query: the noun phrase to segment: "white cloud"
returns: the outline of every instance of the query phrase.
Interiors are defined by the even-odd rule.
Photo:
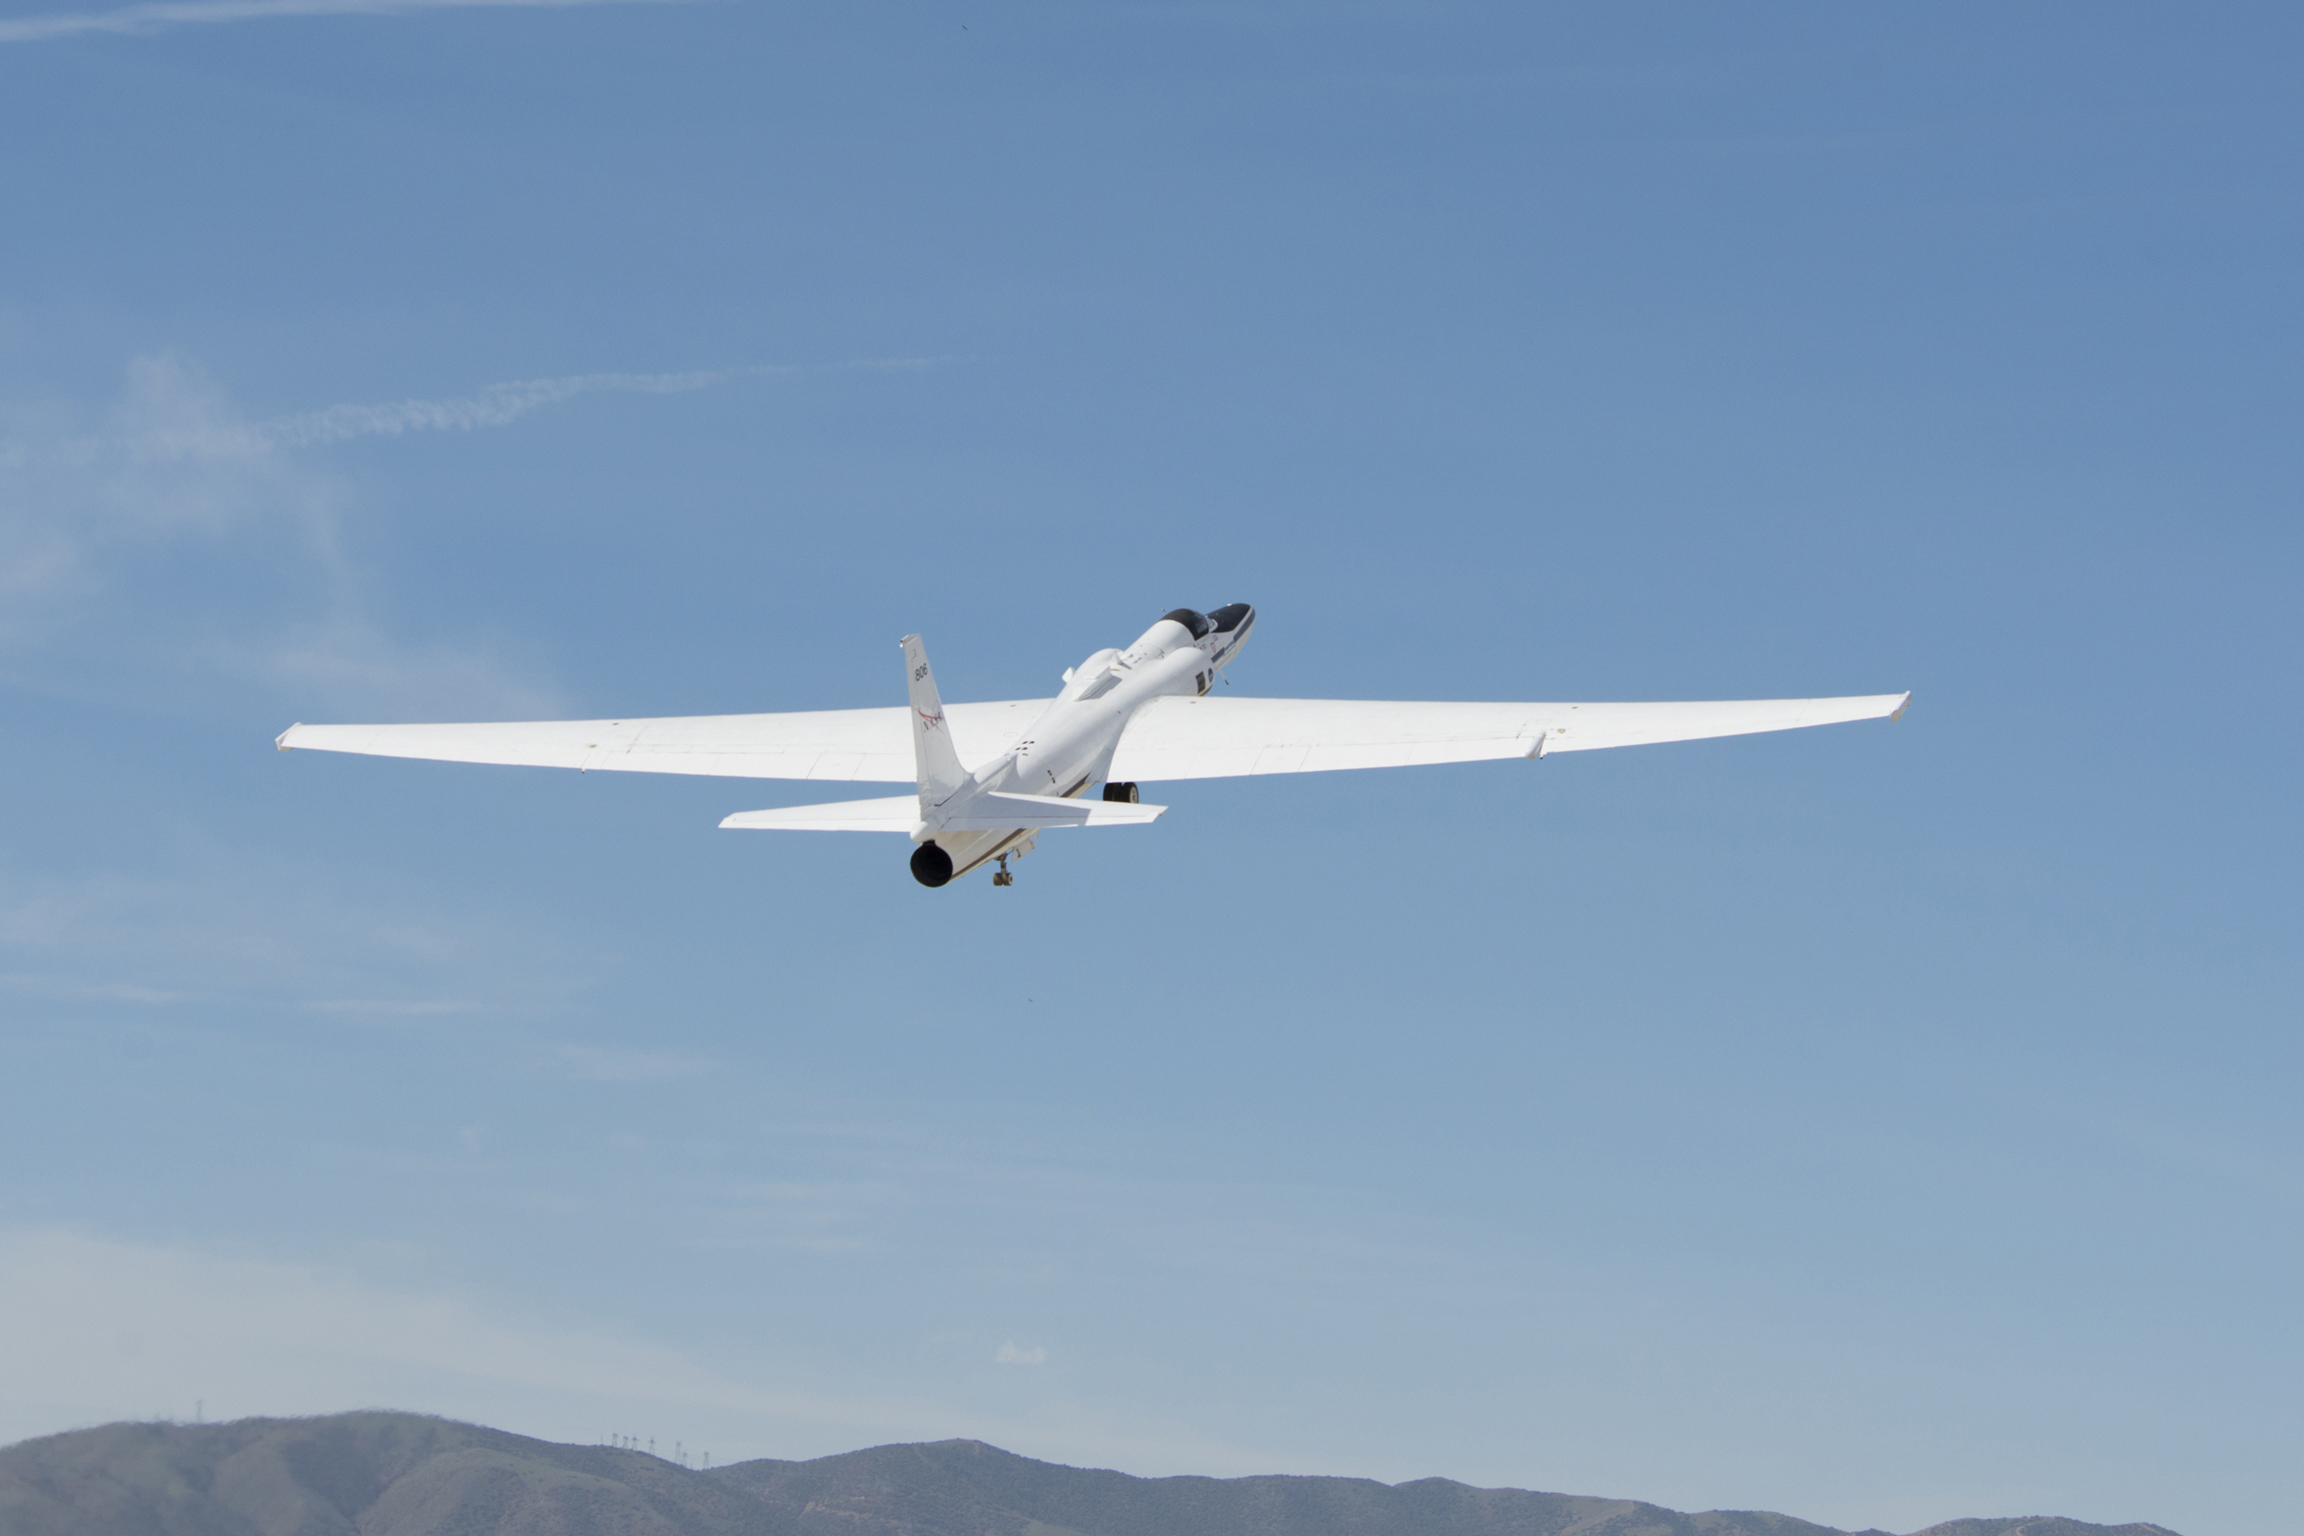
[[[548,1009],[590,978],[585,955],[548,928],[447,892],[401,889],[373,879],[339,880],[332,874],[237,853],[193,849],[169,873],[57,875],[0,866],[0,978],[16,1019],[31,1015],[76,1016],[231,1003],[235,1009],[286,1010],[340,1021],[346,1027],[414,1026],[473,1016],[515,1021]],[[408,934],[460,933],[455,947],[411,946]]]
[[[595,393],[680,394],[737,381],[811,371],[908,370],[932,366],[927,359],[862,360],[811,370],[769,364],[658,374],[601,372],[502,382],[463,396],[344,404],[257,420],[237,407],[222,386],[189,360],[165,353],[132,360],[123,392],[94,424],[61,402],[13,403],[0,411],[0,660],[51,646],[83,668],[107,646],[146,644],[171,660],[337,708],[443,711],[532,718],[558,711],[557,691],[534,680],[535,667],[492,643],[467,639],[418,643],[390,634],[368,614],[368,587],[342,531],[360,498],[320,450],[357,438],[502,427],[556,403]],[[250,606],[188,554],[236,563],[271,600]],[[147,637],[173,623],[178,629],[155,642]]]
[[[316,412],[276,418],[252,429],[270,443],[288,446],[332,443],[365,436],[397,436],[412,431],[462,431],[507,424],[541,407],[594,392],[685,393],[742,378],[794,372],[790,367],[752,366],[671,374],[598,373],[493,384],[471,396],[431,400],[407,400],[383,404],[340,404]]]
[[[646,1053],[580,1045],[563,1045],[561,1055],[573,1075],[588,1080],[621,1082],[670,1080],[698,1075],[710,1071],[713,1062],[667,1054]]]
[[[888,1222],[903,1208],[906,1198],[901,1184],[885,1179],[834,1179],[816,1180],[775,1180],[741,1183],[728,1187],[714,1215],[718,1230],[713,1240],[716,1246],[802,1253],[823,1257],[854,1254],[885,1245]]]
[[[0,433],[0,593],[12,611],[0,638],[21,638],[29,627],[29,604],[78,600],[102,585],[98,562],[125,547],[192,538],[222,539],[259,523],[277,524],[310,543],[315,557],[327,562],[334,554],[333,517],[342,489],[332,480],[288,463],[235,411],[221,389],[197,369],[170,355],[136,358],[100,432],[75,430],[69,413],[55,406],[14,409]]]
[[[348,493],[342,484],[294,453],[365,437],[504,426],[545,406],[596,392],[675,394],[796,370],[759,365],[669,374],[596,373],[498,383],[467,396],[337,406],[253,421],[197,365],[170,353],[132,359],[125,388],[99,430],[75,429],[64,409],[16,407],[0,424],[0,594],[32,596],[86,582],[93,557],[123,545],[196,537],[219,538],[269,524],[300,536],[314,560],[340,574],[342,562],[336,525]],[[854,366],[903,367],[902,362]]]
[[[704,388],[760,369],[661,375],[594,374],[497,384],[468,397],[335,407],[258,421],[239,409],[219,384],[188,361],[165,353],[132,361],[123,393],[92,423],[59,403],[13,406],[0,421],[0,654],[19,675],[42,672],[30,659],[44,653],[48,670],[82,674],[135,648],[134,661],[247,682],[326,709],[542,716],[558,712],[562,700],[527,661],[484,639],[408,641],[371,618],[369,584],[348,551],[342,528],[359,498],[317,450],[353,437],[499,426],[556,401],[605,390],[665,393]],[[219,582],[220,568],[242,574]]]
[[[615,3],[644,3],[640,0],[166,0],[103,11],[49,13],[0,19],[0,43],[34,42],[87,33],[143,34],[183,25],[212,24],[289,17],[356,15],[395,15],[443,9],[480,7],[549,8]],[[644,0],[648,3],[671,3],[667,0]]]
[[[0,984],[55,998],[153,1005],[173,1004],[182,1000],[181,993],[126,983],[85,983],[24,974],[0,975]],[[4,912],[0,914],[0,944],[24,942],[17,938]]]
[[[210,663],[220,673],[255,681],[286,697],[373,714],[406,715],[413,711],[448,718],[548,718],[565,710],[560,690],[533,676],[533,667],[486,641],[414,643],[397,640],[348,603],[319,623],[295,626],[255,642],[210,642],[187,655]]]
[[[1017,1365],[1042,1365],[1048,1360],[1046,1348],[1037,1346],[1027,1349],[1010,1340],[1002,1343],[994,1355],[995,1363]]]

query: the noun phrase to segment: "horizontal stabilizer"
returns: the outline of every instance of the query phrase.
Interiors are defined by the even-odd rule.
[[[1035,830],[1064,827],[1148,824],[1164,813],[1166,806],[1096,800],[1080,800],[988,792],[965,804],[958,814],[943,819],[941,828],[953,831],[980,831]]]
[[[986,831],[1038,830],[1062,827],[1146,824],[1163,814],[1165,806],[988,793],[968,803],[965,814],[943,820],[939,830]],[[916,795],[787,807],[732,814],[719,823],[723,829],[861,831],[914,833],[922,824]]]
[[[855,800],[736,813],[727,817],[718,825],[725,829],[857,831],[911,833],[920,825],[920,809],[917,794],[885,798]]]

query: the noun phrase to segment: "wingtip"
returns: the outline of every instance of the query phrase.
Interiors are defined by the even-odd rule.
[[[276,750],[284,752],[293,749],[288,739],[295,731],[300,728],[301,722],[294,724],[275,738]]]
[[[1888,717],[1891,722],[1900,720],[1910,705],[1913,695],[1912,691],[1907,690],[1898,704]]]

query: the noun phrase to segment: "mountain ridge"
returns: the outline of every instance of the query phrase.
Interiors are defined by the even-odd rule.
[[[1877,1530],[1853,1533],[1773,1512],[1716,1510],[1687,1514],[1640,1501],[1466,1485],[1436,1476],[1391,1484],[1360,1478],[1281,1475],[1148,1478],[1037,1461],[970,1439],[887,1445],[803,1461],[761,1458],[700,1472],[636,1449],[561,1444],[421,1414],[369,1411],[310,1418],[253,1418],[212,1425],[128,1422],[77,1430],[0,1447],[0,1536],[864,1536],[1891,1536]],[[2052,1516],[1954,1519],[1912,1536],[2176,1536],[2154,1524],[2098,1525]]]

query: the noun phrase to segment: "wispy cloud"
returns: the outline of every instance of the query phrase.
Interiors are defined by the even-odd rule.
[[[614,391],[653,394],[686,393],[739,379],[795,373],[797,368],[769,365],[666,374],[595,373],[493,384],[470,396],[431,400],[414,399],[382,404],[339,404],[317,412],[274,418],[251,429],[265,441],[282,446],[326,444],[367,436],[396,436],[415,431],[462,431],[505,425],[539,408],[589,393]]]
[[[338,448],[353,441],[501,429],[579,397],[675,396],[772,378],[907,373],[935,367],[937,359],[861,359],[806,365],[750,363],[678,372],[591,372],[511,380],[456,394],[337,404],[270,415],[248,411],[194,361],[166,353],[132,359],[120,395],[100,408],[19,390],[0,392],[0,680],[67,692],[116,691],[122,664],[177,708],[188,704],[190,679],[259,687],[302,711],[421,714],[437,718],[544,718],[568,707],[519,638],[491,631],[480,613],[459,634],[421,639],[397,633],[378,616],[386,595],[361,557],[365,528],[385,515]]]
[[[94,560],[107,551],[186,538],[220,538],[266,521],[325,538],[341,488],[328,477],[290,466],[201,371],[170,355],[134,359],[123,391],[96,432],[82,430],[74,412],[57,404],[14,405],[0,422],[0,595],[9,598],[6,630],[20,631],[35,618],[28,606],[39,598],[78,598],[95,584]]]
[[[1016,1365],[1040,1365],[1045,1363],[1048,1357],[1046,1348],[1037,1346],[1025,1349],[1012,1340],[1001,1343],[994,1356],[994,1363]]]
[[[663,1081],[695,1076],[710,1071],[713,1065],[710,1061],[668,1054],[648,1053],[580,1045],[566,1045],[561,1048],[562,1058],[573,1075],[586,1080],[609,1082]]]
[[[17,1017],[124,1021],[168,1016],[190,1024],[221,1007],[236,1021],[304,1015],[362,1028],[467,1027],[483,1019],[502,1027],[554,1008],[594,979],[581,950],[548,926],[436,891],[394,889],[368,871],[348,882],[309,868],[189,844],[177,851],[166,874],[126,874],[93,870],[58,876],[0,862],[0,997]],[[421,952],[392,941],[395,930],[414,926],[457,929],[470,941],[454,952]]]
[[[186,25],[212,24],[293,17],[356,15],[396,15],[455,8],[549,8],[622,3],[678,3],[682,0],[166,0],[102,11],[58,12],[0,19],[0,43],[34,42],[90,33],[134,35]]]
[[[370,615],[369,586],[344,533],[361,499],[324,450],[355,439],[494,429],[580,395],[680,395],[742,380],[811,372],[892,371],[928,366],[907,360],[849,362],[817,368],[754,364],[670,373],[593,372],[495,383],[464,395],[336,405],[262,418],[241,409],[219,383],[186,359],[162,353],[133,360],[122,396],[94,419],[62,402],[13,400],[0,409],[0,661],[18,661],[49,645],[58,661],[84,671],[92,659],[87,636],[147,634],[164,622],[198,627],[197,640],[179,631],[166,649],[174,664],[257,682],[297,699],[336,708],[445,710],[542,715],[560,707],[555,691],[532,681],[534,666],[477,637],[416,643],[388,634]],[[267,616],[227,599],[217,570],[278,568],[283,562],[303,567],[300,580],[265,583],[287,609]],[[134,601],[140,623],[106,624],[120,600]]]
[[[660,374],[603,372],[494,383],[469,395],[375,403],[340,403],[317,410],[249,421],[231,408],[211,380],[174,355],[163,354],[136,359],[130,366],[130,391],[109,433],[41,439],[22,430],[0,441],[0,471],[47,464],[98,469],[108,462],[145,466],[215,464],[256,461],[286,450],[329,445],[360,438],[432,431],[466,431],[507,425],[541,408],[588,394],[612,392],[666,395],[692,392],[742,379],[792,375],[805,370],[791,365],[753,365]],[[850,368],[904,369],[926,366],[926,362],[894,361],[837,365]]]
[[[9,974],[0,976],[0,984],[55,998],[154,1005],[172,1004],[183,1000],[180,993],[125,983],[89,983],[62,981],[40,976]],[[14,942],[14,935],[6,913],[0,913],[0,943]]]
[[[598,372],[494,383],[467,395],[373,403],[338,403],[320,409],[251,421],[231,408],[220,389],[196,367],[171,354],[157,354],[132,361],[129,388],[109,433],[63,435],[18,422],[0,442],[0,472],[48,465],[92,469],[115,463],[144,466],[234,463],[260,460],[285,450],[329,445],[360,438],[437,431],[459,432],[508,425],[543,407],[594,393],[685,394],[741,380],[836,372],[909,372],[933,367],[937,360],[925,358],[869,359],[820,366],[754,364],[672,373]]]
[[[716,1229],[709,1245],[721,1248],[803,1253],[819,1257],[850,1255],[884,1246],[891,1230],[911,1203],[900,1180],[868,1176],[809,1180],[770,1180],[735,1184],[715,1192],[707,1217]]]

